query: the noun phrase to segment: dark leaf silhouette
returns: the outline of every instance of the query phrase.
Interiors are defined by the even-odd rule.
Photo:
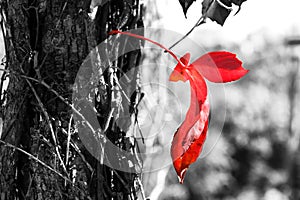
[[[247,1],[245,0],[231,0],[232,3],[238,6],[241,6],[243,2]]]
[[[186,17],[186,15],[187,11],[194,1],[197,1],[195,0],[179,0],[180,3],[182,7],[185,17]]]
[[[232,3],[228,0],[205,0],[202,3],[202,14],[207,17],[214,21],[223,26],[223,25],[225,22],[231,11],[231,7]]]
[[[240,11],[242,3],[246,1],[247,0],[231,0],[232,3],[238,6],[239,6],[239,8],[237,12],[236,11],[235,15]]]

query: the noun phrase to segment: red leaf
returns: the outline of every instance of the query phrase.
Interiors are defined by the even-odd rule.
[[[192,63],[191,65],[198,71],[207,79],[212,82],[228,82],[237,80],[244,76],[249,70],[244,69],[242,66],[242,62],[238,59],[237,60],[236,55],[229,52],[221,51],[217,52],[211,52],[204,55],[199,58]]]
[[[191,87],[191,99],[190,106],[185,119],[181,126],[179,127],[174,136],[172,143],[171,150],[171,154],[173,162],[174,167],[179,178],[180,183],[183,183],[184,177],[189,165],[196,161],[201,152],[206,136],[208,124],[209,106],[207,95],[207,87],[205,81],[201,75],[197,71],[192,68],[186,68],[182,69],[188,76]],[[177,71],[180,70],[178,65]]]
[[[188,80],[188,77],[185,71],[185,70],[189,64],[190,58],[190,53],[186,53],[183,57],[180,58],[180,61],[183,63],[178,63],[171,74],[169,78],[169,80],[175,82],[180,80],[184,82]],[[184,66],[181,65],[183,64]]]

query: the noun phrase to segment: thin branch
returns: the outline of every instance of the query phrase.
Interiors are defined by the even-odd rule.
[[[134,118],[136,118],[135,120],[140,136],[140,137],[135,136],[137,140],[138,139],[141,139],[144,145],[145,143],[145,138],[144,137],[139,123],[136,117]]]
[[[57,29],[61,21],[63,13],[65,10],[68,3],[69,2],[65,2],[61,12],[58,20],[56,25],[55,29]]]
[[[92,131],[94,133],[96,133],[96,131],[88,121],[74,106],[74,105],[71,104],[63,97],[56,91],[50,87],[47,83],[42,80],[38,80],[34,78],[23,75],[19,75],[22,77],[33,81],[39,83],[45,87],[50,91],[52,92],[68,106],[84,121],[85,121],[85,122]]]
[[[138,183],[140,188],[143,200],[146,200],[146,198],[142,183],[140,178],[138,177],[136,177]]]
[[[168,48],[171,50],[173,48],[179,43],[192,33],[194,29],[202,24],[206,23],[205,22],[205,19],[206,17],[202,15],[198,21],[196,23],[185,35],[172,45]],[[166,50],[165,53],[167,52]]]
[[[70,140],[71,138],[71,127],[72,123],[73,115],[71,115],[68,126],[67,139],[66,155],[66,159],[65,163],[66,167],[68,165],[69,155]]]
[[[93,170],[93,169],[89,163],[87,161],[85,157],[81,152],[79,148],[75,142],[75,141],[72,140],[72,138],[70,138],[70,144],[78,154],[80,156],[83,161],[87,166],[91,173]],[[62,127],[62,132],[66,134],[67,136],[68,134],[68,132],[64,129]]]
[[[140,168],[142,169],[144,164],[143,163],[142,157],[141,160],[138,155],[142,154],[141,153],[139,146],[139,145],[136,138],[134,138],[134,145],[133,152],[135,153],[133,153],[137,161]]]
[[[4,70],[10,73],[14,73],[19,75],[19,76],[29,80],[31,80],[40,84],[47,88],[47,89],[53,93],[60,99],[68,106],[74,111],[74,113],[78,115],[87,125],[93,133],[95,136],[97,132],[85,117],[71,104],[63,97],[56,91],[50,87],[47,83],[42,80],[38,80],[34,78],[26,76],[27,75],[22,75],[16,72],[14,72],[10,70]],[[100,142],[100,146],[102,149],[102,145]],[[5,71],[2,69],[0,69],[0,71]],[[100,135],[97,136],[100,138]],[[101,132],[103,132],[102,129]]]
[[[36,157],[22,149],[11,144],[4,141],[0,139],[0,143],[6,146],[14,149],[23,153],[29,157],[29,158],[34,160],[43,166],[56,174],[62,178],[70,183],[72,183],[72,182],[69,178],[64,176],[60,173],[46,164],[42,161]]]
[[[115,82],[120,89],[126,100],[130,103],[130,98],[129,98],[124,90],[118,81],[116,77],[115,80],[116,78]]]
[[[31,89],[44,115],[49,126],[52,138],[55,146],[55,150],[59,160],[60,160],[62,166],[66,174],[68,174],[66,167],[59,152],[57,141],[51,121],[47,111],[42,102],[35,89],[31,83],[27,78],[26,81]]]
[[[6,30],[4,25],[5,23],[4,13],[2,11],[2,6],[0,6],[0,20],[1,18],[0,22],[1,30],[3,38],[5,51],[5,55],[6,59],[5,60],[4,69],[8,68],[7,67],[7,58],[8,54],[7,49],[8,51],[7,41]],[[3,89],[3,85],[6,79],[6,73],[8,72],[4,71],[1,77],[0,88],[0,104],[2,105],[4,101],[4,95],[2,96]]]
[[[103,131],[104,132],[106,132],[108,130],[111,119],[113,117],[113,113],[115,109],[116,108],[112,108],[110,111],[109,116],[108,114],[108,118],[106,122],[105,127]]]

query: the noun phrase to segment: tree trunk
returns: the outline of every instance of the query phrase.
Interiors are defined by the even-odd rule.
[[[124,30],[142,27],[142,9],[138,0],[120,0],[102,1],[103,5],[99,5],[95,20],[91,20],[88,16],[90,3],[85,0],[6,0],[0,1],[4,30],[4,36],[6,52],[6,69],[9,79],[8,87],[3,91],[1,100],[2,106],[1,113],[3,121],[3,129],[0,146],[0,200],[13,199],[128,199],[138,199],[139,175],[135,172],[124,172],[110,168],[94,157],[85,147],[78,135],[71,108],[73,86],[78,71],[84,60],[94,47],[107,38],[107,32],[113,29],[120,29]],[[134,156],[136,145],[126,136],[129,129],[120,127],[116,121],[118,116],[126,116],[122,120],[129,128],[135,110],[136,98],[130,98],[131,102],[126,101],[118,82],[121,77],[120,71],[127,72],[131,70],[133,78],[125,89],[127,94],[138,94],[139,90],[137,65],[140,59],[140,51],[136,50],[123,55],[117,62],[118,68],[110,66],[98,84],[98,93],[95,93],[95,108],[98,113],[98,120],[102,129],[112,143],[129,152]],[[116,102],[124,109],[112,109],[115,104],[115,96],[121,97]],[[122,115],[122,112],[129,112],[130,116]],[[121,159],[116,154],[114,159]],[[110,81],[113,75],[115,81]],[[111,112],[113,117],[109,118]]]

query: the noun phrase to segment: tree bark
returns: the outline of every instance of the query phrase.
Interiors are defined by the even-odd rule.
[[[89,3],[84,0],[7,0],[1,2],[1,11],[5,17],[3,23],[5,28],[4,35],[6,54],[6,68],[9,75],[9,84],[2,96],[2,107],[1,114],[4,122],[0,146],[0,199],[119,199],[138,199],[138,178],[139,174],[114,170],[102,163],[90,154],[82,143],[77,133],[70,106],[72,99],[72,88],[78,71],[83,61],[94,47],[107,38],[107,32],[113,29],[134,29],[142,26],[142,14],[139,0],[111,0],[98,7],[96,17],[93,21],[88,17]],[[132,116],[135,112],[129,109],[135,106],[137,100],[131,97],[131,102],[127,102],[120,88],[116,87],[121,76],[120,70],[125,72],[132,71],[133,78],[126,88],[126,94],[132,94],[139,93],[138,72],[135,68],[140,60],[140,50],[127,53],[119,59],[118,69],[110,67],[104,74],[104,78],[98,84],[99,93],[95,94],[95,98],[99,97],[95,107],[100,117],[98,118],[101,128],[105,126],[109,115],[114,105],[114,96],[121,96],[118,100],[124,109],[116,110],[110,123],[105,133],[112,143],[129,152],[133,155],[136,147],[125,134],[129,129],[119,128],[116,117],[121,115],[124,110],[130,110],[130,115],[124,121],[128,127],[132,125]],[[115,81],[110,81],[111,76],[116,76]]]

